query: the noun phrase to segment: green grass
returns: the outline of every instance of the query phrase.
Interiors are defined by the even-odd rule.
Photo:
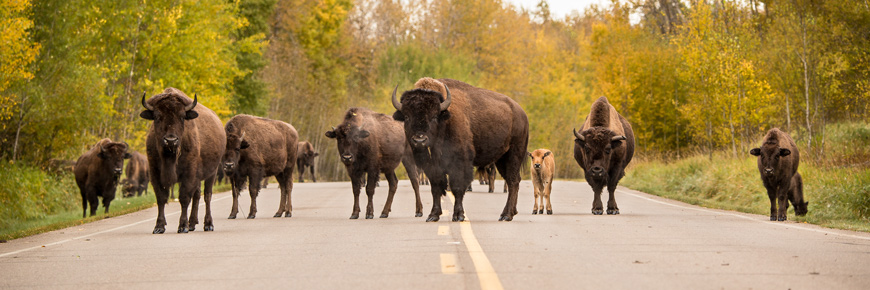
[[[149,187],[148,194],[138,197],[122,198],[120,190],[110,205],[109,213],[105,214],[101,203],[97,210],[97,216],[82,218],[81,196],[71,173],[49,174],[35,167],[20,163],[14,164],[2,162],[0,166],[0,231],[0,240],[9,240],[91,222],[137,211],[155,206],[156,202],[153,189]],[[214,187],[214,193],[227,191],[231,188],[228,182]],[[177,186],[175,191],[177,196]]]
[[[636,190],[701,206],[765,215],[769,215],[769,200],[758,173],[755,157],[749,155],[739,158],[733,158],[728,151],[715,153],[712,160],[702,154],[670,162],[652,158],[635,161],[620,184]],[[867,162],[870,150],[870,123],[836,124],[827,127],[829,136],[826,141],[824,157],[815,159],[803,158],[799,168],[804,181],[804,194],[809,203],[809,214],[803,217],[796,217],[790,205],[788,219],[829,227],[870,232],[870,166]]]

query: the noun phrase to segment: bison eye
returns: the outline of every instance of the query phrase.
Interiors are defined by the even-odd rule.
[[[611,152],[611,150],[612,149],[609,148],[605,149],[605,153],[608,154],[612,153]]]

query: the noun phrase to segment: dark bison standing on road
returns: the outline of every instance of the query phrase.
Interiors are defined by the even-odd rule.
[[[226,149],[223,157],[224,165],[224,170],[232,185],[233,204],[229,219],[235,219],[238,212],[238,199],[241,188],[247,182],[251,199],[250,211],[247,219],[255,218],[257,211],[256,201],[261,185],[270,176],[276,176],[281,193],[279,208],[274,217],[292,217],[291,191],[293,187],[292,176],[296,160],[298,134],[293,126],[285,122],[242,114],[235,116],[226,123]]]
[[[415,193],[416,201],[416,217],[422,216],[422,205],[419,193],[418,177],[415,164],[408,144],[404,142],[402,124],[383,114],[373,112],[364,108],[349,108],[345,115],[344,121],[335,128],[325,133],[326,137],[336,139],[338,151],[341,160],[345,165],[352,183],[354,198],[354,205],[351,219],[358,219],[360,210],[359,203],[360,189],[364,180],[368,199],[366,219],[373,219],[373,197],[380,173],[384,173],[389,185],[388,197],[380,218],[387,218],[391,210],[391,206],[397,187],[398,179],[394,171],[401,161],[406,170]],[[367,175],[367,182],[363,179]]]
[[[427,221],[438,221],[442,213],[440,199],[445,193],[448,180],[456,200],[452,220],[461,221],[465,219],[463,204],[464,193],[474,178],[473,166],[485,166],[495,162],[497,170],[505,178],[510,192],[499,221],[510,221],[517,213],[516,207],[519,184],[521,180],[520,171],[527,153],[529,134],[528,118],[517,102],[499,93],[475,87],[458,80],[423,78],[415,82],[415,89],[403,92],[400,101],[396,96],[396,89],[392,95],[392,103],[397,110],[393,118],[404,122],[406,140],[412,146],[416,163],[422,166],[432,185],[433,207]]]
[[[750,150],[750,154],[758,157],[757,165],[764,185],[767,190],[770,202],[770,220],[786,221],[789,200],[795,208],[795,215],[802,216],[807,213],[808,202],[804,202],[802,177],[797,171],[799,164],[800,155],[795,143],[789,135],[777,128],[772,128],[764,138],[761,147]]]
[[[122,181],[124,195],[125,197],[140,196],[144,193],[147,193],[147,186],[150,181],[150,176],[148,170],[148,164],[146,156],[137,152],[132,152],[126,168],[126,179]]]
[[[604,213],[601,198],[603,187],[607,186],[609,197],[606,214],[620,214],[614,195],[618,182],[624,175],[625,168],[633,157],[635,142],[633,131],[629,122],[615,110],[605,97],[601,97],[592,104],[591,111],[587,117],[580,132],[573,131],[575,137],[574,158],[584,171],[585,178],[592,188],[594,193],[592,212],[596,216]]]
[[[320,155],[315,150],[314,146],[308,141],[298,142],[297,147],[297,154],[296,165],[298,169],[299,175],[299,183],[304,182],[303,177],[306,167],[310,168],[310,171],[312,182],[316,182],[315,166],[314,158]]]
[[[125,143],[113,142],[109,139],[102,139],[78,159],[74,168],[74,175],[82,196],[83,218],[85,217],[88,209],[88,204],[90,204],[90,216],[95,215],[99,202],[98,197],[101,197],[105,211],[107,214],[111,202],[115,197],[118,181],[122,172],[123,164],[124,159],[130,158],[130,154],[127,151],[129,146]]]
[[[178,196],[181,207],[181,212],[178,229],[179,234],[195,230],[195,226],[198,222],[198,204],[200,196],[200,184],[204,181],[204,197],[206,208],[204,223],[204,231],[214,231],[210,205],[212,194],[212,190],[225,146],[226,138],[221,121],[214,112],[198,102],[196,95],[192,100],[180,90],[173,88],[169,88],[147,100],[143,94],[142,103],[145,110],[139,114],[141,118],[153,121],[149,129],[146,139],[147,153],[152,185],[158,204],[158,217],[153,234],[164,234],[166,223],[164,209],[169,197],[170,187],[180,182]],[[188,219],[188,209],[190,205],[190,213]]]
[[[496,173],[495,164],[493,163],[486,166],[480,167],[477,168],[477,174],[481,185],[488,185],[489,187],[488,193],[493,193],[495,187],[494,182],[496,177]]]

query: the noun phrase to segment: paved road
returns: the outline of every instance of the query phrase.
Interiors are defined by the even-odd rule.
[[[622,188],[617,193],[621,214],[617,216],[591,216],[591,191],[585,183],[557,181],[553,189],[554,215],[532,215],[531,183],[522,182],[518,216],[511,222],[497,222],[505,200],[505,194],[474,192],[466,197],[467,223],[449,222],[449,213],[435,224],[414,217],[413,196],[407,181],[402,181],[389,219],[349,220],[352,203],[349,183],[296,183],[293,195],[293,218],[271,218],[279,197],[274,183],[260,195],[258,219],[226,220],[232,202],[227,193],[215,195],[215,232],[174,233],[151,235],[156,215],[156,208],[0,244],[0,288],[99,289],[161,289],[165,288],[230,289],[622,289],[632,288],[675,289],[870,289],[870,238],[868,234],[826,229],[806,224],[769,222],[767,217],[699,208]],[[167,205],[168,230],[177,228],[178,203]],[[386,198],[386,187],[380,187],[375,197],[376,217]],[[428,187],[423,186],[424,213],[432,206]],[[242,204],[245,214],[250,199],[243,199]],[[444,207],[452,210],[449,198]]]

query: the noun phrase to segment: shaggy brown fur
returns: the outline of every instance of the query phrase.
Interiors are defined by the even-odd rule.
[[[297,149],[297,166],[299,174],[298,178],[300,183],[304,182],[303,177],[306,167],[310,168],[310,173],[312,180],[312,182],[316,182],[315,165],[314,158],[320,155],[316,152],[313,145],[307,141],[303,142],[298,142]]]
[[[150,181],[150,176],[148,170],[148,164],[146,156],[138,152],[132,152],[131,157],[127,163],[126,170],[126,176],[127,178],[122,181],[124,195],[125,197],[140,196],[144,193],[147,193],[147,186]]]
[[[158,203],[158,217],[153,234],[164,234],[166,222],[164,209],[169,197],[170,188],[176,183],[180,183],[178,197],[181,207],[181,214],[179,220],[178,233],[184,233],[195,230],[195,226],[198,222],[198,206],[200,195],[200,184],[204,181],[204,197],[206,208],[204,223],[204,231],[214,231],[210,205],[212,193],[212,189],[225,147],[226,137],[220,120],[214,112],[200,103],[191,108],[193,100],[178,89],[168,88],[161,93],[146,100],[142,100],[145,110],[140,115],[143,119],[154,120],[149,129],[146,141],[147,153],[152,186]]]
[[[422,205],[419,193],[418,176],[416,171],[417,167],[413,159],[409,145],[404,142],[403,137],[402,124],[383,114],[373,112],[364,108],[349,108],[345,115],[344,121],[335,128],[325,133],[327,137],[336,139],[339,155],[346,168],[352,183],[352,188],[354,196],[354,206],[350,219],[358,219],[360,210],[359,203],[360,189],[366,175],[368,179],[365,183],[368,200],[366,215],[366,219],[373,219],[373,197],[380,172],[386,176],[389,186],[389,191],[386,203],[382,211],[381,218],[388,217],[397,187],[398,178],[394,172],[400,161],[408,173],[416,199],[416,217],[422,216]]]
[[[593,189],[594,197],[592,213],[599,216],[604,213],[601,198],[601,192],[606,185],[610,196],[609,197],[606,214],[620,214],[615,197],[615,191],[619,181],[624,175],[624,170],[633,157],[635,142],[633,131],[629,122],[616,111],[614,107],[610,105],[606,97],[601,97],[592,104],[591,111],[587,117],[580,132],[574,131],[575,138],[574,157],[577,162],[584,170],[586,180]]]
[[[238,198],[242,187],[247,182],[251,199],[250,210],[247,219],[255,218],[257,211],[257,198],[262,183],[264,188],[269,176],[275,176],[278,182],[281,193],[281,199],[278,210],[273,217],[292,217],[292,207],[291,196],[293,185],[292,176],[297,159],[297,146],[298,134],[293,126],[285,122],[242,114],[235,116],[228,121],[225,127],[226,137],[226,149],[223,156],[224,170],[232,185],[233,203],[229,219],[235,219],[238,212]]]
[[[547,149],[538,149],[528,154],[530,155],[532,166],[531,173],[534,190],[535,201],[533,210],[533,214],[544,214],[544,198],[548,199],[546,205],[547,214],[553,214],[550,198],[552,187],[552,183],[555,177],[555,166],[554,157],[551,151]],[[538,205],[538,201],[540,198],[540,208]]]
[[[494,163],[481,167],[477,167],[477,173],[480,184],[489,186],[489,193],[494,193],[494,183],[496,176],[495,162]]]
[[[413,146],[415,161],[423,167],[432,185],[433,206],[427,221],[438,221],[442,212],[440,201],[445,192],[448,181],[456,199],[452,221],[461,221],[465,219],[463,203],[464,193],[473,179],[474,166],[484,166],[495,163],[498,170],[505,179],[510,190],[505,206],[500,216],[499,221],[510,221],[517,214],[516,205],[522,165],[526,157],[529,135],[528,118],[518,103],[503,94],[475,87],[458,80],[422,78],[415,85],[415,89],[403,92],[400,103],[393,95],[393,103],[397,110],[393,118],[404,122],[406,140]],[[451,96],[449,106],[446,100],[448,89]],[[446,108],[442,109],[442,102]]]
[[[74,168],[75,179],[80,191],[82,197],[83,215],[83,219],[85,217],[88,209],[88,204],[90,204],[90,216],[95,215],[99,202],[98,198],[102,198],[103,205],[106,213],[108,212],[111,201],[115,198],[117,184],[122,171],[124,159],[130,158],[130,154],[127,151],[128,147],[126,143],[114,142],[107,138],[98,142],[88,151],[79,157]]]
[[[796,215],[806,215],[808,202],[804,202],[802,177],[797,171],[799,164],[800,155],[796,145],[789,135],[777,128],[773,128],[767,133],[760,148],[751,149],[750,154],[758,157],[757,165],[764,185],[768,192],[770,203],[770,220],[786,221],[787,217],[788,201],[794,205]]]

